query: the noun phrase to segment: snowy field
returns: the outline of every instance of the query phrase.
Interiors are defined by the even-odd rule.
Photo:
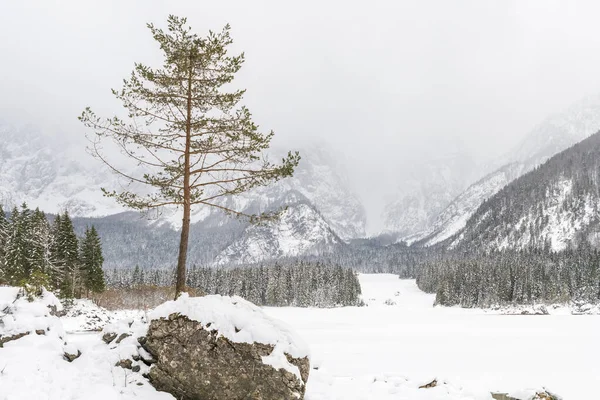
[[[561,396],[565,400],[600,399],[600,316],[546,315],[500,315],[488,311],[432,307],[434,297],[418,290],[414,281],[400,280],[395,275],[361,275],[360,279],[365,300],[368,306],[331,309],[265,308],[266,313],[290,324],[309,345],[313,367],[307,387],[306,400],[493,400],[489,392],[527,393],[544,388]],[[111,319],[144,315],[141,311],[112,313],[99,311],[89,302],[79,302],[70,318],[45,317],[35,320],[53,327],[46,335],[30,335],[7,344],[0,351],[0,400],[46,399],[51,400],[174,399],[169,394],[156,392],[142,377],[113,365],[128,354],[119,354],[123,349],[111,349],[101,341],[99,333],[81,332],[85,329],[97,329]],[[47,312],[47,308],[25,302],[26,312],[32,319]],[[82,356],[70,364],[62,360],[63,352],[82,351]],[[14,298],[13,288],[0,289],[0,305]],[[439,386],[429,389],[418,389],[436,378]],[[65,329],[64,340],[55,340]]]
[[[293,326],[310,345],[313,361],[320,369],[313,371],[308,385],[307,398],[311,400],[340,399],[348,400],[427,399],[490,399],[490,391],[517,393],[528,388],[539,390],[544,387],[568,400],[600,399],[600,316],[546,315],[499,315],[479,310],[432,307],[434,296],[420,292],[413,280],[399,280],[395,275],[360,275],[360,280],[367,307],[359,308],[324,309],[268,308],[267,312]],[[416,389],[434,379],[448,384],[432,389]],[[397,305],[384,305],[389,298]]]

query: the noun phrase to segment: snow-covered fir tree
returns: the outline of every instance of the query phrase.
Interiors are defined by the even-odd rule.
[[[6,273],[6,267],[5,256],[7,241],[9,234],[9,225],[7,220],[3,209],[0,204],[0,283],[2,283]]]
[[[80,270],[82,277],[82,287],[88,292],[100,292],[105,289],[104,274],[102,267],[104,259],[103,258],[100,238],[94,226],[90,228],[86,229],[85,236],[82,238],[80,246]]]
[[[0,282],[16,286],[31,285],[37,287],[44,286],[49,289],[59,291],[61,296],[66,297],[80,296],[84,293],[97,292],[104,290],[103,260],[100,238],[94,227],[88,228],[80,243],[76,235],[69,214],[57,215],[51,224],[43,212],[38,209],[32,211],[24,204],[19,208],[14,207],[8,219],[0,207]]]
[[[6,246],[5,265],[6,263],[6,278],[8,282],[17,283],[21,282],[27,277],[30,272],[30,255],[28,246],[30,243],[27,239],[28,218],[30,213],[25,204],[23,204],[21,212],[16,206],[11,212],[9,233]]]

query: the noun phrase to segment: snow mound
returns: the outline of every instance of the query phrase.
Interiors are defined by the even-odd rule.
[[[9,337],[24,334],[32,334],[43,331],[45,335],[50,335],[61,338],[65,336],[62,326],[58,317],[52,315],[52,311],[62,311],[63,307],[59,300],[50,292],[43,289],[41,295],[30,300],[21,289],[13,287],[2,287],[0,290],[0,337]]]
[[[182,294],[177,300],[164,303],[149,313],[149,320],[165,318],[172,314],[178,314],[186,316],[190,319],[201,323],[207,328],[218,331],[221,335],[233,342],[251,344],[255,342],[272,345],[295,358],[309,357],[309,350],[306,344],[288,325],[265,314],[260,308],[238,296],[230,297],[218,295],[212,295],[201,297],[190,297],[186,294]]]
[[[131,400],[143,398],[149,400],[174,400],[170,394],[157,392],[142,375],[150,369],[142,362],[121,365],[121,360],[137,355],[135,337],[122,338],[118,345],[109,347],[102,343],[99,333],[78,333],[66,335],[60,318],[52,314],[64,310],[59,301],[52,293],[44,291],[40,297],[29,299],[18,287],[0,287],[0,339],[9,339],[0,346],[0,400],[44,399],[53,400],[63,399],[78,400]],[[90,309],[90,313],[99,308],[91,308],[88,302],[75,306],[75,310]],[[138,329],[141,323],[129,325],[125,323],[125,327]],[[65,317],[67,322],[74,317]],[[76,356],[69,359],[68,355]]]
[[[99,331],[103,329],[105,325],[111,323],[114,319],[111,313],[107,310],[94,304],[91,300],[85,299],[79,299],[74,301],[72,306],[68,307],[67,311],[65,316],[61,318],[64,327],[67,332]]]

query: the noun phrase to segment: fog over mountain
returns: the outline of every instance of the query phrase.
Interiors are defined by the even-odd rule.
[[[73,161],[93,169],[93,162],[85,152],[84,130],[76,119],[85,106],[92,106],[102,116],[122,112],[108,89],[117,88],[136,62],[159,63],[161,56],[145,26],[148,21],[163,26],[169,13],[185,16],[198,33],[221,29],[224,24],[231,23],[235,49],[245,52],[247,61],[234,85],[248,89],[245,101],[263,129],[276,131],[274,144],[280,148],[300,149],[324,141],[341,156],[332,163],[343,165],[349,191],[359,196],[366,210],[368,234],[410,223],[416,226],[431,218],[474,181],[493,171],[494,160],[510,151],[543,120],[589,94],[600,93],[600,28],[596,22],[600,4],[592,1],[565,2],[559,1],[460,2],[430,1],[408,2],[308,1],[300,3],[225,1],[201,4],[195,1],[123,1],[28,0],[3,3],[0,19],[2,65],[0,76],[0,120],[22,132],[35,129],[62,151],[62,164],[51,168],[40,167],[40,183],[45,174],[64,175]],[[425,193],[434,211],[424,212],[415,193]],[[527,148],[515,150],[514,160],[521,160]],[[68,192],[70,183],[52,180]],[[40,149],[40,163],[48,155]],[[444,182],[443,192],[434,188]]]

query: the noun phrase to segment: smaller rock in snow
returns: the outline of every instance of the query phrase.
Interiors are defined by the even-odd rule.
[[[113,332],[106,332],[102,337],[102,339],[106,344],[110,344],[117,336],[117,334]]]
[[[128,359],[123,359],[121,360],[114,365],[125,369],[132,369],[132,360]]]
[[[128,333],[122,333],[117,339],[115,343],[118,344],[123,340],[126,338],[132,336]]]
[[[419,385],[419,389],[427,389],[436,387],[438,384],[437,379],[435,379],[430,382],[424,385],[420,386]]]
[[[73,361],[81,356],[81,351],[77,350],[77,353],[73,353],[65,352],[63,356],[65,360],[69,362],[73,362]]]

